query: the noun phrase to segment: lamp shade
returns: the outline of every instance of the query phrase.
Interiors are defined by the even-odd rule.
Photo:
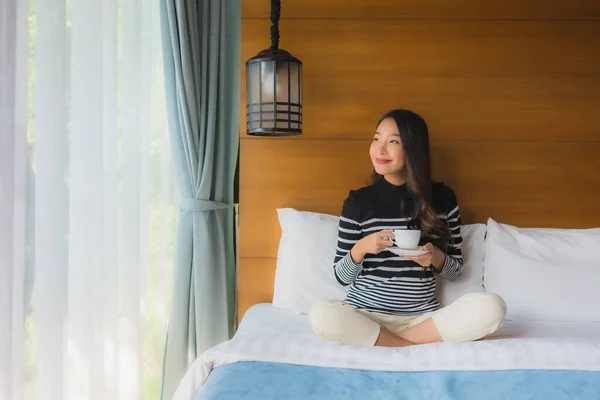
[[[288,136],[302,134],[302,62],[283,49],[268,49],[261,52],[256,56],[247,61],[246,66],[247,85],[246,92],[246,127],[248,135],[269,136]]]
[[[302,64],[300,60],[293,56],[287,51],[278,48],[279,38],[279,32],[280,0],[271,0],[271,48],[262,51],[246,62],[246,131],[248,135],[263,136],[290,136],[302,134]]]

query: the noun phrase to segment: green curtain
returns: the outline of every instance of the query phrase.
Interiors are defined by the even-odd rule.
[[[189,365],[205,350],[232,337],[236,317],[236,277],[234,183],[239,145],[239,114],[241,7],[239,0],[161,0],[162,41],[170,134],[180,197],[174,271],[173,299],[164,357],[162,399],[170,399]]]

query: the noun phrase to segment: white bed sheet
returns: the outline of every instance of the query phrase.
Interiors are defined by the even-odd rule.
[[[600,340],[600,322],[555,322],[533,321],[505,321],[502,327],[489,338],[501,339],[516,338],[554,338]],[[246,313],[238,329],[238,335],[250,335],[278,333],[313,334],[307,315],[302,314],[278,308],[269,303],[262,303],[251,307]]]
[[[174,400],[192,400],[213,369],[221,365],[244,361],[255,361],[335,368],[346,368],[379,371],[485,371],[526,369],[531,370],[561,370],[600,371],[600,322],[583,323],[579,322],[558,323],[554,322],[523,322],[507,321],[491,340],[463,343],[437,343],[399,348],[351,346],[321,339],[313,334],[307,316],[276,308],[269,304],[259,304],[248,310],[234,338],[208,350],[199,357],[188,370],[175,393]]]

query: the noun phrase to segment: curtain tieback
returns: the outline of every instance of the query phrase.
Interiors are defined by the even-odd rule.
[[[216,210],[229,208],[233,208],[235,204],[229,204],[216,201],[209,200],[188,198],[180,196],[179,199],[179,209],[186,211],[197,212],[211,211]]]

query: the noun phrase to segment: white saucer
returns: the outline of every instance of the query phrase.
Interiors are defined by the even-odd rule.
[[[388,247],[387,250],[399,256],[418,256],[423,255],[428,253],[430,251],[423,251],[418,249],[420,248],[410,249],[403,249],[399,248],[396,246],[391,246],[393,247]]]

